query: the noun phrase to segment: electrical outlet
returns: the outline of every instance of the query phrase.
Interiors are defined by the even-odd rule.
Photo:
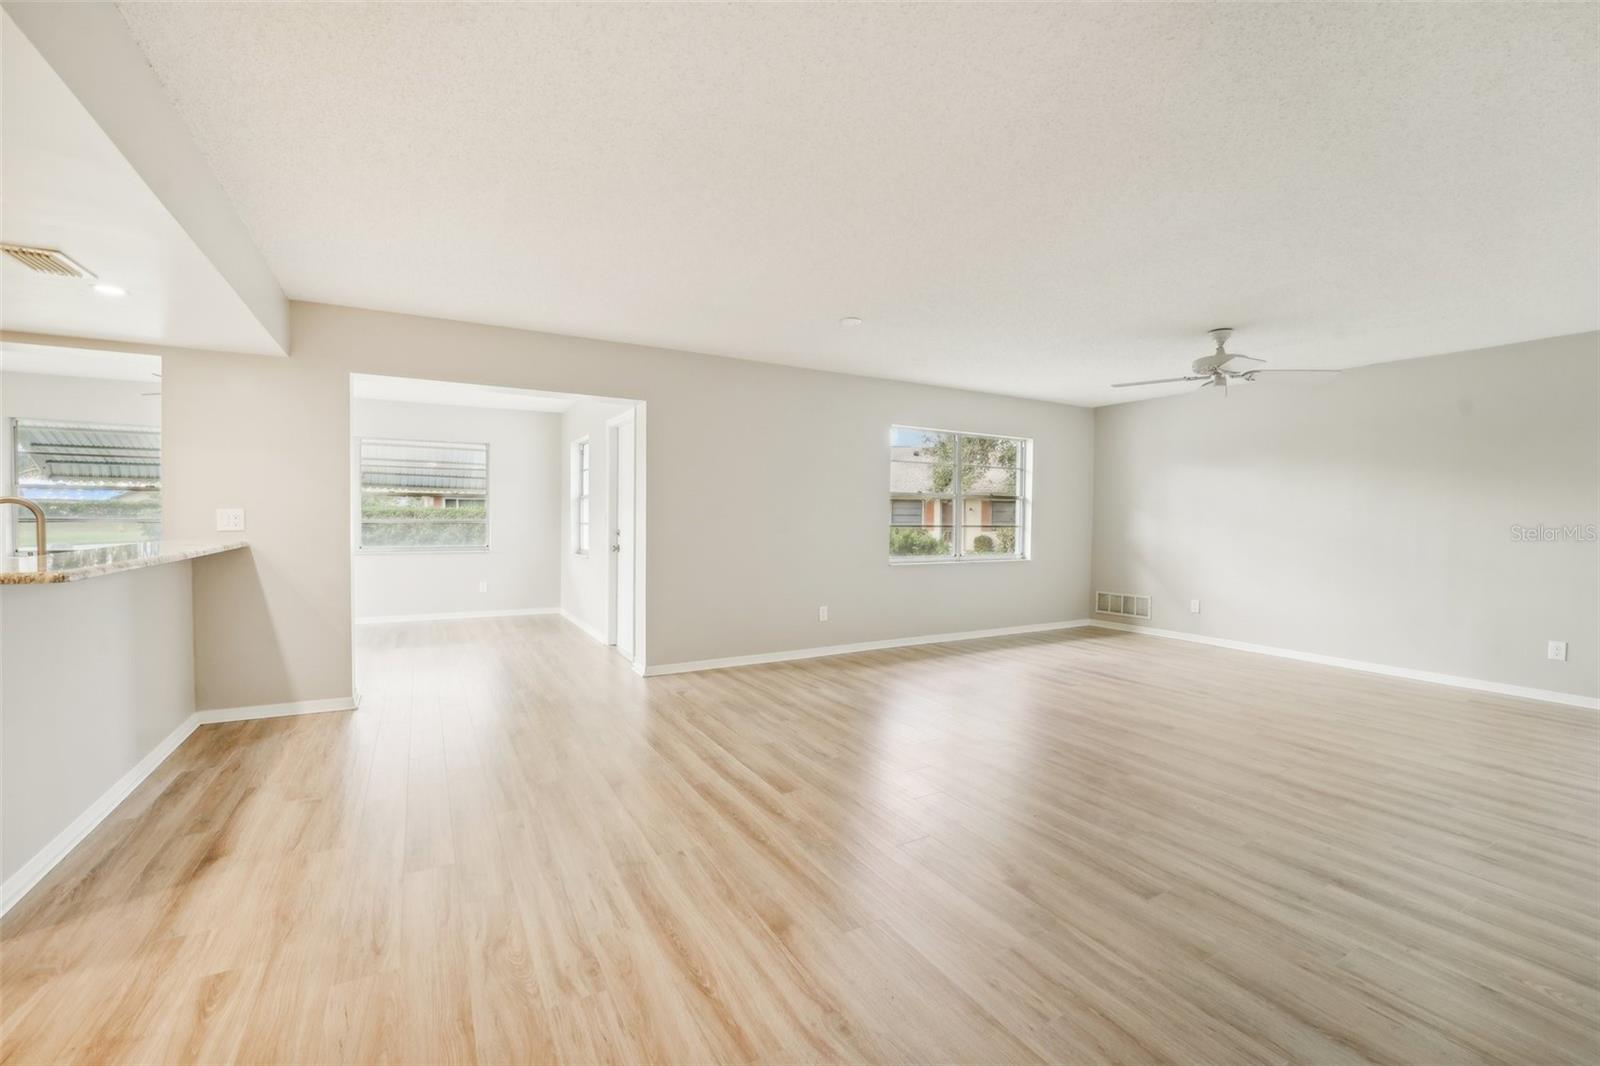
[[[819,622],[825,622],[829,621],[829,608],[825,605],[818,607],[818,618]]]
[[[478,581],[478,593],[486,593],[488,590],[488,581]]]
[[[1190,613],[1197,614],[1201,612],[1201,601],[1198,599],[1190,599],[1189,606]]]
[[[216,531],[241,532],[245,530],[245,512],[243,508],[219,508],[216,512]]]
[[[1567,661],[1567,642],[1563,641],[1549,641],[1547,645],[1547,659],[1554,661]]]

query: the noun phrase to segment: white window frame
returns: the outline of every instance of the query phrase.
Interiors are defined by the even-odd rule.
[[[888,563],[893,566],[948,565],[966,563],[1010,563],[1031,561],[1031,513],[1034,439],[1005,433],[977,432],[895,424],[890,428],[888,457],[893,471],[895,431],[901,430],[954,437],[952,486],[949,493],[928,495],[890,492],[888,510],[891,529],[893,525],[893,503],[895,498],[916,498],[952,501],[952,552],[944,556],[912,555],[888,555]],[[1003,555],[995,554],[971,555],[963,553],[965,512],[961,473],[961,441],[969,436],[1014,441],[1019,445],[1016,529],[1017,545],[1014,553]]]
[[[583,436],[572,443],[571,474],[572,487],[570,491],[573,553],[578,556],[587,557],[590,553],[593,520],[592,509],[592,448],[589,436]]]
[[[385,436],[353,437],[354,489],[353,497],[354,521],[353,535],[356,551],[362,554],[480,554],[490,552],[493,537],[492,512],[489,499],[493,496],[490,443],[483,441],[437,441]],[[484,543],[479,545],[365,545],[362,515],[363,484],[362,447],[365,443],[482,448],[484,455],[485,514],[484,519]]]

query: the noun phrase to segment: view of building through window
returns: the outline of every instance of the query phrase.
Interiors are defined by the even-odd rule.
[[[1026,498],[1028,441],[1024,439],[948,432],[896,426],[891,431],[889,544],[891,558],[1019,558],[1026,555],[1024,517]]]
[[[486,444],[363,439],[360,443],[360,547],[371,549],[485,549],[488,545],[488,448]]]

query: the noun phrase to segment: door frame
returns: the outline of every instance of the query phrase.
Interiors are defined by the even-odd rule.
[[[616,534],[619,505],[619,469],[620,465],[619,430],[624,423],[632,422],[634,434],[634,453],[633,534],[631,547],[634,565],[633,655],[630,660],[637,670],[644,662],[642,613],[643,605],[641,573],[644,565],[642,512],[644,495],[644,475],[642,421],[643,404],[605,420],[608,464],[606,543],[608,559],[607,574],[606,639],[609,646],[617,647],[620,655],[618,604],[619,582],[619,553],[611,550]]]

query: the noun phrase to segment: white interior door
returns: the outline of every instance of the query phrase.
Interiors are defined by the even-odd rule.
[[[631,661],[635,656],[636,639],[635,578],[637,561],[635,548],[636,506],[636,467],[635,424],[631,414],[615,425],[614,471],[615,501],[611,544],[615,559],[615,595],[616,645],[619,651]]]

